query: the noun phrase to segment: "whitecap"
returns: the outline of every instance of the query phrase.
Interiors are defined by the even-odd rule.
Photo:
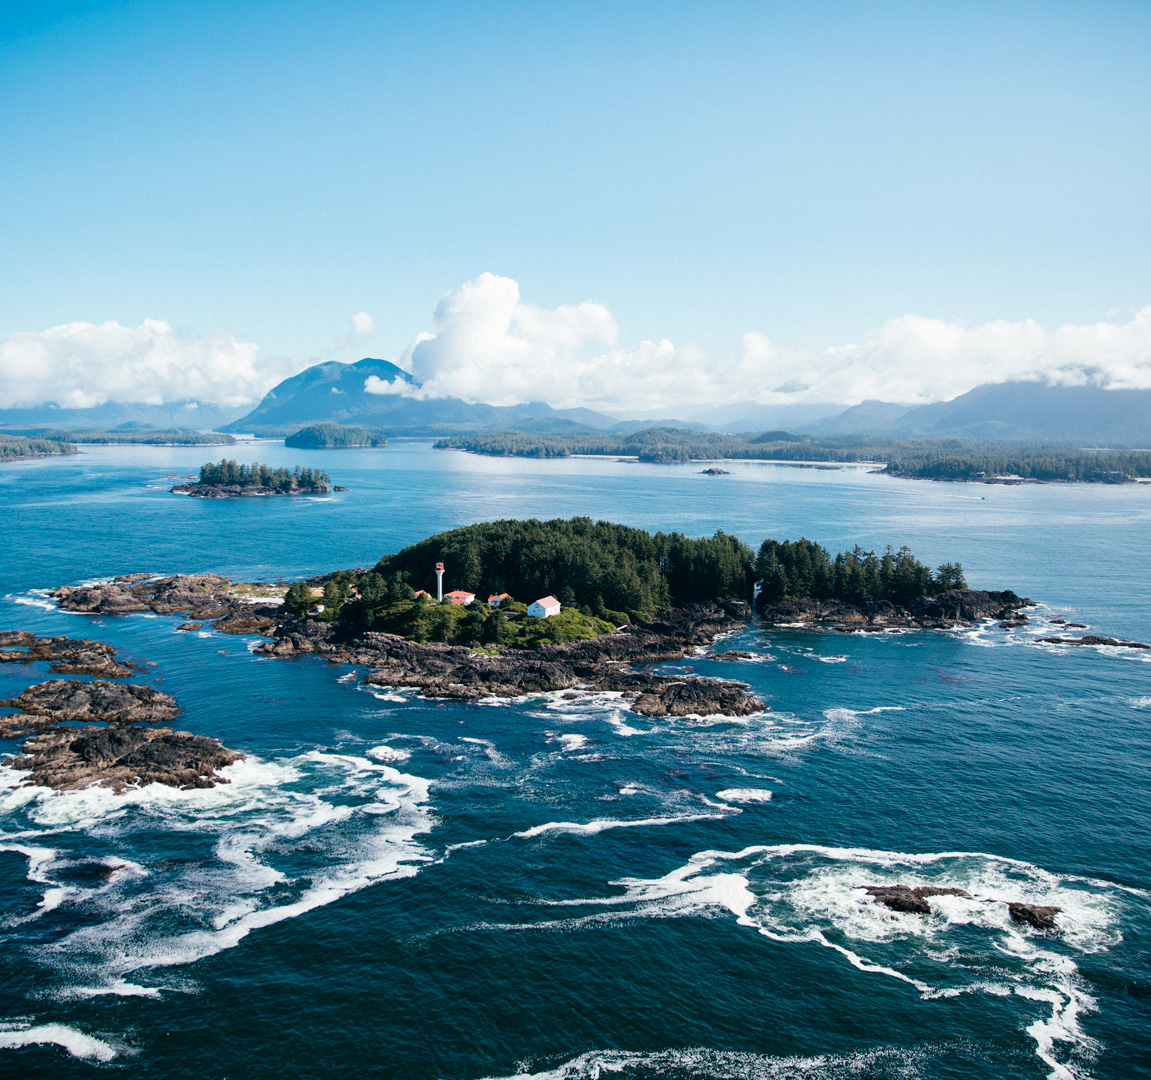
[[[747,803],[767,802],[772,799],[773,794],[770,790],[762,789],[736,788],[738,789],[727,789],[719,791],[716,797],[726,802]]]
[[[117,1055],[117,1050],[107,1042],[88,1035],[72,1027],[57,1023],[34,1025],[22,1023],[0,1023],[0,1048],[12,1049],[36,1045],[56,1045],[62,1047],[73,1057],[104,1062],[112,1061]]]

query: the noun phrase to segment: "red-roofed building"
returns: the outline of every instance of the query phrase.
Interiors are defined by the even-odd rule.
[[[511,594],[505,593],[493,594],[488,597],[488,604],[491,609],[497,609],[504,603],[512,599]]]
[[[475,594],[461,590],[454,590],[444,595],[444,601],[456,605],[467,605],[472,603],[475,599]]]

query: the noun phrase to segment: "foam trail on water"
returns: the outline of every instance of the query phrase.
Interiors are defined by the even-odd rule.
[[[0,1048],[11,1049],[37,1045],[56,1045],[62,1047],[73,1057],[108,1063],[117,1056],[117,1050],[108,1043],[85,1034],[72,1027],[57,1023],[37,1025],[0,1023]]]
[[[594,835],[610,829],[634,827],[659,826],[705,820],[714,820],[723,818],[725,814],[693,814],[667,817],[656,817],[636,820],[596,819],[586,823],[568,822],[548,822],[511,834],[515,838],[532,838],[550,833],[581,835]]]

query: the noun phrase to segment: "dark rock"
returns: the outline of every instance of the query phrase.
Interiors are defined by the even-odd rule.
[[[110,678],[126,678],[142,669],[134,663],[117,658],[113,647],[101,642],[63,637],[39,638],[26,631],[0,631],[0,663],[18,663],[49,662],[51,671],[61,674],[82,674]]]
[[[876,901],[895,911],[927,915],[931,913],[931,908],[927,901],[928,897],[944,895],[954,895],[969,899],[974,899],[966,890],[955,888],[923,886],[911,888],[901,883],[893,886],[860,886]]]
[[[1014,902],[1009,902],[1008,907],[1011,918],[1016,922],[1030,926],[1036,929],[1045,931],[1058,929],[1054,918],[1062,909],[1056,906],[1045,906]]]
[[[718,467],[711,467],[700,471],[702,475],[730,475],[729,471]]]
[[[1068,628],[1086,629],[1087,628],[1086,624],[1075,622],[1065,622],[1065,627]]]
[[[616,632],[565,644],[546,644],[532,650],[507,649],[492,657],[461,646],[413,642],[404,638],[305,618],[280,617],[272,641],[258,647],[255,652],[270,656],[323,655],[334,661],[372,667],[366,681],[372,685],[418,687],[422,696],[474,700],[489,696],[512,697],[533,693],[585,689],[618,691],[633,699],[633,709],[655,716],[705,714],[745,715],[763,710],[763,704],[746,692],[746,684],[670,676],[642,670],[641,666],[681,660],[697,646],[710,644],[717,636],[745,626],[718,605],[699,605],[662,612],[646,626],[627,625]]]
[[[20,731],[46,728],[61,722],[95,721],[113,724],[154,723],[174,719],[180,710],[171,696],[146,686],[110,682],[105,680],[85,681],[55,679],[30,687],[17,698],[0,702],[0,704],[20,710],[23,716],[0,716],[0,734],[8,737]]]
[[[215,775],[216,770],[239,760],[243,755],[225,748],[218,740],[165,728],[147,728],[132,725],[86,729],[59,728],[34,736],[25,743],[22,755],[8,763],[15,769],[31,771],[26,784],[50,787],[56,790],[68,790],[102,783],[120,791],[129,786],[140,786],[155,782],[182,788],[210,787],[227,779]]]
[[[248,485],[203,484],[198,481],[176,485],[170,489],[172,493],[185,494],[193,497],[210,498],[225,498],[259,496],[285,496],[319,494],[328,494],[332,489],[326,484],[318,484],[313,487],[284,491],[277,488]]]
[[[1079,638],[1049,637],[1038,638],[1038,642],[1061,645],[1074,646],[1090,646],[1123,647],[1144,650],[1151,649],[1151,645],[1139,642],[1112,638],[1095,635],[1086,635]]]
[[[345,492],[349,490],[349,487],[338,485],[333,486],[333,491],[338,492]]]
[[[197,631],[202,629],[203,624],[198,622],[186,622],[180,624],[177,628],[178,631],[187,632]]]
[[[712,654],[709,658],[718,661],[741,661],[753,659],[753,654],[745,651],[737,650],[729,650],[723,652]]]
[[[125,588],[114,584],[106,585],[80,586],[74,587],[66,586],[56,590],[51,594],[63,610],[87,613],[117,614],[144,611],[148,610],[148,605]]]

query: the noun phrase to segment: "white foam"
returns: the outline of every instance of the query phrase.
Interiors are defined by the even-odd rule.
[[[600,1080],[609,1075],[669,1076],[711,1078],[715,1080],[848,1080],[852,1078],[897,1075],[908,1079],[921,1075],[917,1066],[924,1056],[923,1052],[898,1048],[875,1048],[844,1055],[829,1054],[810,1057],[775,1057],[740,1051],[722,1051],[709,1048],[678,1048],[653,1051],[593,1050],[562,1063],[536,1072],[521,1072],[502,1077],[487,1077],[483,1080]]]
[[[558,736],[558,741],[561,743],[563,752],[573,752],[581,749],[588,744],[588,739],[586,735],[575,733],[566,733]]]
[[[33,1026],[24,1024],[0,1024],[0,1048],[14,1049],[35,1045],[56,1045],[62,1047],[73,1057],[106,1062],[113,1060],[117,1055],[117,1050],[108,1043],[95,1038],[66,1025],[54,1023]]]
[[[749,803],[766,802],[772,800],[773,794],[769,789],[734,788],[719,791],[716,797],[726,802]]]
[[[720,814],[691,814],[678,816],[658,817],[634,820],[598,819],[585,823],[569,822],[549,822],[511,834],[519,838],[531,838],[548,834],[594,835],[611,829],[636,827],[659,826],[696,821],[720,819],[726,815]]]
[[[411,755],[409,751],[385,745],[381,745],[372,748],[366,751],[369,756],[380,761],[398,763],[403,762],[409,759]]]

